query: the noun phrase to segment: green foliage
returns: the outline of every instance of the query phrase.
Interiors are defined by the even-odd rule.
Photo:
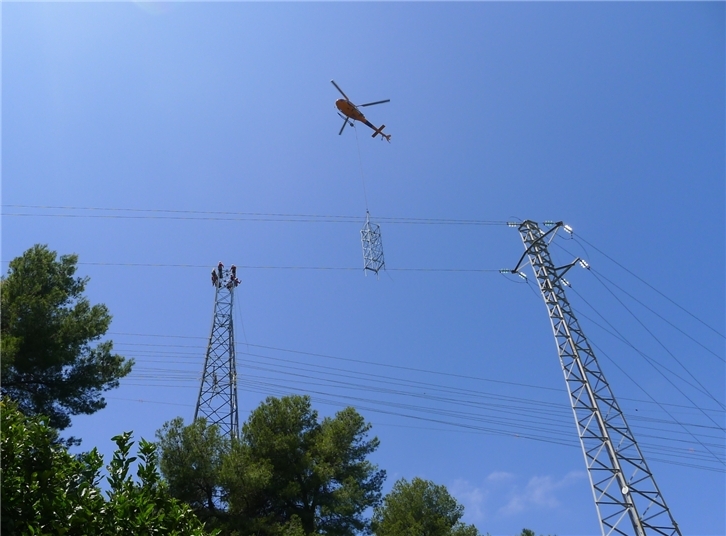
[[[479,536],[476,526],[459,522],[465,510],[448,492],[446,488],[416,477],[410,483],[404,479],[398,480],[394,485],[392,490],[384,499],[382,505],[374,510],[372,528],[375,536]]]
[[[96,486],[102,460],[95,449],[82,457],[74,459],[57,440],[57,432],[48,426],[42,417],[27,418],[19,411],[14,403],[3,398],[1,411],[1,479],[2,491],[1,514],[3,534],[84,534],[89,522],[98,511],[103,500]]]
[[[157,445],[142,439],[139,444],[139,463],[137,469],[138,483],[129,476],[130,465],[138,458],[128,456],[133,443],[129,432],[113,438],[117,445],[117,449],[108,467],[109,497],[103,512],[106,521],[104,530],[106,534],[110,533],[134,535],[145,534],[204,535],[203,526],[188,506],[171,497],[158,472]]]
[[[7,277],[2,278],[0,289],[2,316],[0,322],[2,361],[2,393],[17,401],[21,410],[28,415],[47,415],[53,428],[64,429],[70,425],[70,415],[92,413],[104,407],[106,403],[100,393],[118,386],[118,380],[130,372],[133,361],[112,353],[112,342],[106,341],[90,346],[105,334],[111,322],[111,317],[105,305],[91,305],[83,293],[89,278],[75,278],[77,255],[64,255],[57,259],[56,253],[41,245],[36,245],[10,263]]]
[[[273,517],[279,522],[286,523],[295,515],[299,517],[306,534],[321,532],[331,535],[349,535],[367,528],[367,522],[362,515],[364,510],[378,504],[385,475],[366,459],[379,445],[378,438],[365,439],[370,427],[353,408],[347,408],[318,424],[318,413],[311,408],[310,398],[305,396],[290,396],[279,399],[270,397],[254,411],[242,429],[241,444],[247,451],[246,466],[257,473],[269,474],[264,489],[267,501],[260,513]]]
[[[1,409],[1,452],[0,469],[2,501],[1,506],[2,534],[33,535],[78,535],[89,536],[114,534],[123,535],[182,535],[203,536],[206,532],[189,507],[171,497],[157,470],[157,453],[155,444],[140,440],[136,482],[131,476],[130,468],[136,458],[129,455],[133,443],[129,432],[115,437],[117,449],[107,469],[110,489],[106,500],[98,487],[103,460],[96,450],[74,458],[57,440],[57,433],[42,416],[25,417],[13,402],[3,397]]]
[[[176,418],[163,426],[157,433],[161,454],[161,470],[167,480],[171,494],[191,506],[201,519],[212,524],[219,524],[219,519],[226,519],[226,513],[220,506],[219,498],[221,493],[222,471],[223,458],[229,452],[230,444],[229,439],[220,435],[217,426],[207,426],[205,419],[199,419],[189,426],[184,426],[183,419]]]
[[[243,427],[240,439],[229,441],[219,436],[215,428],[200,420],[187,427],[178,419],[166,424],[158,433],[161,449],[161,467],[174,496],[188,502],[202,519],[211,519],[227,533],[250,534],[261,536],[302,536],[315,533],[324,533],[331,536],[348,536],[368,530],[368,521],[362,514],[379,503],[385,474],[366,459],[379,445],[377,438],[366,439],[370,427],[354,409],[348,408],[319,422],[317,412],[312,409],[309,396],[290,396],[279,399],[270,397],[254,411]]]

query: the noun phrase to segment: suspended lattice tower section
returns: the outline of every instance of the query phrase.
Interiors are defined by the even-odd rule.
[[[212,327],[207,349],[199,393],[195,411],[194,419],[203,418],[210,424],[218,425],[220,434],[232,437],[238,437],[239,430],[237,384],[233,322],[233,307],[234,291],[239,283],[234,265],[228,270],[220,262],[217,268],[212,271],[212,283],[215,288],[215,298]]]
[[[566,298],[564,273],[577,263],[579,259],[566,266],[554,267],[547,246],[560,226],[571,232],[561,221],[544,233],[534,221],[525,221],[518,226],[525,248],[525,252],[513,272],[517,274],[524,258],[528,256],[549,314],[587,468],[603,535],[682,535],[678,528],[633,435],[590,346]]]
[[[367,276],[367,271],[371,271],[378,275],[379,271],[385,268],[381,235],[380,226],[371,222],[369,213],[367,211],[365,224],[361,231],[361,238],[363,251],[364,267],[364,272]]]

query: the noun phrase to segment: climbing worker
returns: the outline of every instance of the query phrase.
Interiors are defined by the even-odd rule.
[[[218,278],[216,270],[213,269],[211,273],[211,277],[213,286],[217,286]]]
[[[221,280],[223,276],[223,270],[224,266],[222,262],[220,261],[218,265],[219,279]]]

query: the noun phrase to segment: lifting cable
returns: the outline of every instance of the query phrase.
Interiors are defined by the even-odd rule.
[[[355,125],[353,125],[355,133],[356,138],[356,142],[359,160],[361,180],[362,182],[366,211],[367,215],[369,212],[366,187],[363,170],[361,153],[360,149],[359,140],[357,133],[357,129]]]

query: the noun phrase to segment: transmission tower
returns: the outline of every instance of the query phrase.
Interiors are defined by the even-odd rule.
[[[239,428],[236,367],[233,322],[233,306],[234,290],[239,283],[234,265],[226,270],[220,261],[218,268],[212,271],[212,283],[215,288],[215,299],[212,325],[194,418],[205,418],[208,424],[218,425],[221,434],[238,438]]]
[[[365,225],[361,230],[361,239],[363,251],[364,265],[364,272],[367,276],[367,271],[372,271],[378,276],[379,270],[384,269],[385,265],[383,253],[380,226],[370,221],[370,215],[367,211]]]
[[[592,489],[603,536],[611,534],[645,536],[654,534],[668,536],[681,535],[680,529],[673,518],[634,437],[588,342],[566,298],[564,288],[568,283],[562,276],[579,261],[583,267],[588,268],[587,262],[577,259],[568,265],[555,268],[547,247],[560,227],[571,233],[572,229],[558,221],[548,232],[543,232],[534,221],[524,221],[518,227],[526,250],[515,269],[506,272],[518,273],[523,260],[528,256],[549,314]]]

